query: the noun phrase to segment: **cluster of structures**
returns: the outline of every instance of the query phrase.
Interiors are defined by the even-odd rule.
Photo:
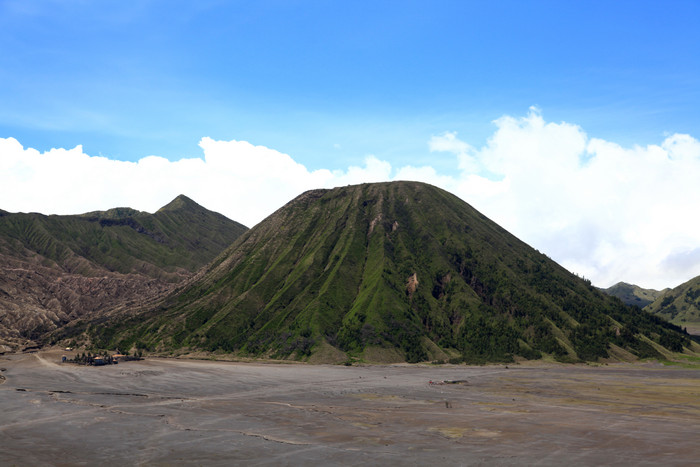
[[[141,357],[137,356],[131,356],[123,354],[118,351],[115,353],[111,354],[107,352],[100,354],[93,354],[89,352],[78,354],[70,360],[66,355],[63,355],[61,359],[62,363],[71,363],[94,366],[99,366],[117,364],[122,361],[141,360]],[[73,349],[67,348],[68,351]]]

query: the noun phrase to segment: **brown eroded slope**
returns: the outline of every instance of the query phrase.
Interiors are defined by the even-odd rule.
[[[0,211],[0,352],[35,344],[36,340],[46,333],[78,318],[99,315],[117,307],[137,305],[170,289],[212,259],[247,229],[219,214],[205,209],[187,197],[181,195],[154,214],[120,208],[74,216],[51,216]]]

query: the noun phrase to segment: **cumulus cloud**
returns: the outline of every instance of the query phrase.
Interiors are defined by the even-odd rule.
[[[204,158],[189,158],[173,161],[157,156],[144,157],[137,162],[118,161],[86,155],[80,145],[70,150],[56,149],[41,153],[31,148],[25,148],[14,138],[0,139],[0,208],[14,212],[38,212],[56,214],[74,214],[122,206],[153,212],[181,193],[188,195],[201,204],[247,225],[252,226],[297,195],[308,189],[388,180],[391,176],[391,165],[372,156],[365,157],[364,166],[352,166],[343,171],[317,170],[311,171],[288,155],[263,146],[256,146],[244,141],[219,141],[206,137],[199,142]]]
[[[457,138],[457,132],[450,132],[449,131],[440,135],[431,137],[428,143],[430,152],[449,152],[455,154],[458,159],[458,166],[459,170],[470,172],[478,171],[479,167],[477,162],[473,156],[474,148],[467,143],[462,141]]]
[[[328,170],[310,171],[287,155],[262,146],[256,146],[244,141],[217,141],[204,137],[200,143],[204,157],[184,159],[172,162],[162,157],[148,156],[136,162],[117,161],[85,154],[80,146],[70,150],[55,149],[42,153],[30,148],[25,149],[15,138],[0,139],[0,168],[2,175],[0,186],[0,202],[4,210],[64,214],[78,213],[118,206],[128,206],[138,209],[153,212],[182,192],[205,206],[247,225],[253,225],[290,199],[308,188],[327,185],[335,176]],[[358,168],[355,175],[359,179],[364,170]]]
[[[695,215],[700,202],[700,142],[689,135],[672,134],[656,145],[624,147],[609,141],[589,137],[579,125],[547,122],[534,107],[523,117],[504,116],[494,122],[495,130],[484,146],[477,149],[449,130],[428,140],[428,151],[450,153],[454,158],[454,171],[448,175],[438,173],[433,167],[395,166],[369,155],[362,164],[338,171],[310,170],[287,154],[243,141],[219,141],[204,137],[200,142],[202,156],[173,161],[152,155],[133,163],[86,155],[81,147],[40,152],[24,147],[14,138],[0,139],[0,209],[65,214],[126,206],[153,212],[182,192],[203,205],[251,227],[298,194],[308,189],[389,180],[416,180],[431,183],[455,193],[514,234],[571,270],[592,279],[595,285],[608,286],[621,280],[657,289],[676,285],[700,274],[700,216]]]
[[[592,279],[597,285],[608,286],[621,280],[655,288],[674,286],[700,274],[700,258],[696,253],[700,245],[700,217],[693,214],[700,205],[700,142],[689,135],[671,135],[657,145],[624,148],[612,142],[590,137],[576,124],[546,122],[537,109],[531,109],[527,116],[519,118],[507,116],[495,121],[497,129],[485,146],[474,152],[474,159],[481,169],[503,177],[499,180],[482,180],[465,170],[455,177],[459,183],[454,192],[525,241],[546,253],[569,269]]]

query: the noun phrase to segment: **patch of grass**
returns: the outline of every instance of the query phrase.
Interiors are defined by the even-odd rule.
[[[690,369],[700,369],[700,362],[684,362],[668,360],[659,360],[659,362],[666,366],[670,366],[683,368]]]

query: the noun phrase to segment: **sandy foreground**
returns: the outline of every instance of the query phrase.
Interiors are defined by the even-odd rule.
[[[417,365],[357,366],[258,364],[156,359],[99,367],[85,367],[59,363],[60,353],[0,355],[0,432],[0,465],[11,465],[531,465],[697,465],[700,461],[700,370],[662,367],[656,364],[623,364],[595,367],[583,365],[493,366],[482,367]],[[434,384],[448,379],[453,384]]]

